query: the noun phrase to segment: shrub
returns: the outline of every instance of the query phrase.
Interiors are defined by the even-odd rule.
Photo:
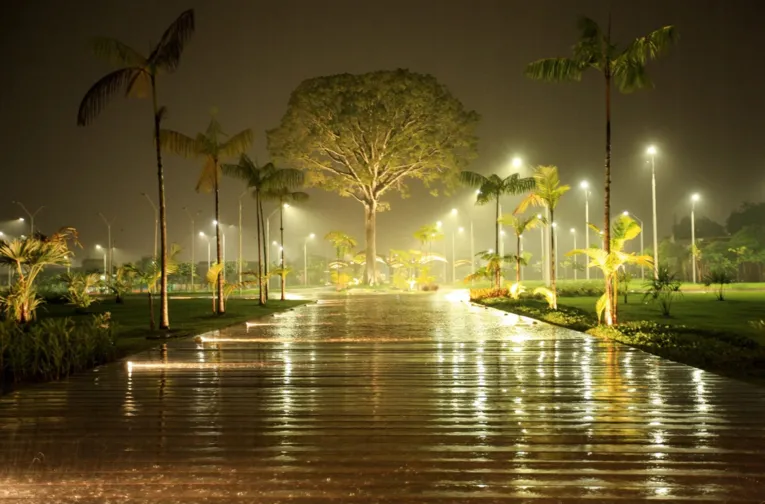
[[[470,301],[479,301],[484,299],[495,298],[504,298],[509,296],[509,288],[478,288],[476,289],[470,289]]]
[[[59,379],[75,372],[87,369],[112,359],[115,355],[115,339],[109,312],[76,322],[72,318],[48,319],[25,326],[9,321],[4,321],[0,326],[0,379],[12,382]]]
[[[670,273],[667,267],[662,266],[658,270],[658,276],[647,283],[648,289],[645,293],[644,298],[657,303],[659,306],[663,315],[669,317],[671,314],[671,307],[675,298],[682,295],[680,288],[681,283],[676,277],[675,273]]]
[[[729,271],[722,269],[717,269],[708,273],[704,278],[704,284],[708,287],[714,284],[716,286],[715,296],[718,301],[725,301],[724,287],[733,281],[733,278]]]

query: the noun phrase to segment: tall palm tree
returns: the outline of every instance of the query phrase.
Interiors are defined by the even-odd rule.
[[[611,18],[609,13],[608,24],[605,32],[594,20],[584,17],[578,21],[579,38],[573,48],[573,57],[546,58],[530,63],[526,68],[525,74],[532,79],[553,82],[580,81],[584,71],[591,68],[602,74],[605,84],[606,129],[604,203],[604,233],[605,249],[607,253],[610,247],[611,145],[611,97],[612,83],[623,93],[630,93],[637,90],[653,87],[653,83],[646,72],[646,63],[659,57],[677,40],[678,34],[674,26],[666,26],[635,39],[623,48],[611,41]],[[612,297],[607,295],[606,322],[610,324],[611,301]],[[611,289],[606,282],[606,290]]]
[[[498,255],[500,251],[499,243],[500,241],[500,223],[499,221],[501,212],[500,199],[503,195],[517,195],[525,193],[533,189],[534,185],[534,179],[530,177],[522,178],[518,172],[502,179],[499,175],[494,174],[487,176],[474,172],[468,171],[464,171],[460,173],[460,182],[468,187],[477,188],[479,191],[476,198],[476,204],[481,205],[487,204],[494,200],[496,205],[495,228],[495,250]]]
[[[266,271],[263,262],[264,253],[263,246],[265,242],[265,228],[262,224],[263,216],[262,206],[263,192],[271,189],[285,187],[289,188],[301,186],[304,180],[304,173],[296,169],[278,169],[271,163],[260,166],[245,154],[241,154],[238,164],[222,164],[222,174],[243,180],[250,191],[256,203],[257,240],[258,252],[258,267],[259,305],[267,304],[267,294],[264,284]]]
[[[124,91],[125,95],[143,97],[150,93],[152,98],[155,151],[156,155],[159,198],[159,216],[161,231],[161,269],[160,282],[161,302],[160,329],[169,329],[169,316],[167,300],[168,257],[164,175],[159,140],[160,125],[165,108],[158,105],[156,80],[160,73],[172,73],[177,69],[184,47],[195,30],[194,10],[186,10],[165,31],[159,41],[151,50],[148,58],[118,40],[110,38],[96,38],[93,43],[93,49],[96,55],[106,58],[120,68],[103,77],[90,88],[81,102],[78,113],[77,124],[83,126],[90,124],[99,114],[113,96]]]
[[[551,287],[553,297],[551,305],[552,309],[557,309],[556,271],[555,242],[555,234],[549,232],[549,228],[554,222],[554,212],[563,194],[570,190],[570,185],[561,185],[558,173],[557,167],[553,166],[538,166],[534,171],[533,177],[535,184],[534,188],[520,203],[515,213],[524,213],[529,206],[542,206],[546,207],[549,213],[548,232],[551,238],[549,255],[550,259]]]
[[[279,205],[280,229],[280,260],[281,294],[280,299],[285,301],[286,277],[286,272],[289,271],[285,268],[284,253],[284,228],[283,211],[286,205],[293,202],[302,202],[308,200],[309,196],[307,193],[299,191],[292,191],[290,188],[282,186],[283,187],[272,188],[267,190],[262,194],[264,199],[277,201]]]
[[[528,217],[512,215],[505,215],[500,219],[502,224],[511,226],[516,236],[516,252],[515,256],[516,268],[516,283],[520,283],[520,270],[523,259],[521,255],[521,238],[524,233],[531,230],[544,223],[544,219],[536,215],[533,215]]]
[[[248,149],[253,140],[253,132],[249,128],[229,137],[224,133],[213,112],[212,117],[205,132],[199,133],[193,138],[176,131],[163,129],[160,132],[160,146],[165,149],[187,158],[201,158],[205,161],[196,186],[197,192],[213,192],[216,235],[217,262],[222,264],[222,246],[220,228],[219,205],[219,187],[222,170],[221,160],[238,156]],[[218,273],[217,292],[218,301],[217,310],[219,315],[225,313],[225,298],[223,294],[223,269]]]

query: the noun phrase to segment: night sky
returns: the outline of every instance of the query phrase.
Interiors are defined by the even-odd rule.
[[[87,89],[111,67],[90,53],[86,42],[96,35],[113,36],[144,53],[183,9],[195,8],[197,30],[184,54],[178,71],[160,80],[160,101],[170,112],[163,126],[194,135],[206,126],[212,106],[219,108],[219,120],[230,133],[251,126],[257,138],[250,155],[266,162],[265,130],[278,125],[292,90],[306,77],[400,68],[436,75],[466,106],[481,113],[479,157],[470,168],[482,172],[510,173],[510,159],[517,155],[531,164],[557,164],[563,181],[574,186],[558,211],[562,226],[583,228],[583,198],[578,182],[587,178],[594,187],[590,220],[601,221],[604,114],[602,81],[593,73],[577,84],[542,84],[523,77],[524,64],[540,58],[569,55],[579,14],[605,23],[609,1],[603,0],[449,0],[329,1],[297,0],[264,1],[88,0],[3,1],[0,35],[4,65],[0,103],[4,198],[0,205],[0,228],[7,233],[22,232],[12,220],[22,214],[12,201],[22,201],[31,209],[46,204],[36,223],[45,233],[67,224],[79,229],[85,250],[77,255],[97,257],[93,245],[106,242],[106,230],[97,212],[114,218],[115,261],[150,254],[153,241],[153,210],[140,194],[147,191],[156,200],[156,171],[151,144],[151,101],[117,97],[89,128],[76,127],[76,111]],[[644,220],[650,221],[650,175],[644,151],[653,142],[661,152],[657,158],[660,233],[669,234],[673,219],[688,215],[690,193],[702,193],[698,213],[721,221],[744,200],[761,201],[765,190],[760,122],[765,115],[762,19],[765,3],[748,0],[613,1],[613,39],[625,41],[664,25],[675,24],[682,38],[666,57],[648,67],[657,89],[614,99],[613,212],[629,209]],[[378,251],[416,246],[411,234],[418,226],[443,218],[453,206],[474,217],[480,250],[490,246],[491,208],[474,209],[469,191],[436,199],[417,189],[410,199],[389,198],[393,210],[378,216]],[[212,232],[213,196],[193,192],[201,164],[169,155],[165,155],[169,237],[188,251],[192,232],[183,206],[202,211],[197,228]],[[312,189],[312,201],[287,214],[287,250],[296,253],[295,243],[312,231],[321,237],[331,229],[343,229],[363,239],[363,210],[357,202]],[[225,179],[222,188],[221,220],[235,224],[241,183]],[[251,199],[245,204],[245,256],[251,259],[255,250]],[[234,259],[235,230],[227,235],[230,259]],[[197,239],[197,259],[207,252]]]

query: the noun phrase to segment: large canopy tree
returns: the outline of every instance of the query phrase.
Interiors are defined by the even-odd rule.
[[[659,57],[678,37],[676,29],[672,26],[665,26],[646,35],[635,39],[626,46],[619,46],[611,40],[611,19],[609,14],[608,25],[604,31],[594,20],[584,17],[578,21],[579,38],[573,48],[573,55],[569,57],[548,58],[529,63],[525,72],[527,76],[533,79],[552,82],[580,81],[585,70],[593,69],[602,74],[604,80],[605,116],[605,139],[604,234],[605,251],[608,255],[611,242],[610,236],[611,136],[611,93],[614,83],[620,92],[629,93],[654,86],[646,71],[646,63]],[[612,324],[611,316],[613,296],[606,296],[607,303],[605,319],[608,325]],[[610,288],[606,281],[606,291]]]
[[[85,126],[91,123],[100,113],[112,97],[121,92],[129,96],[144,97],[150,94],[152,98],[153,112],[153,128],[157,169],[159,200],[159,215],[161,243],[160,274],[160,329],[169,329],[169,316],[167,300],[168,255],[164,174],[159,139],[160,125],[165,108],[158,105],[156,78],[161,74],[174,72],[177,68],[184,48],[194,31],[195,25],[193,10],[186,10],[165,31],[157,44],[152,47],[148,57],[115,39],[109,38],[98,38],[93,41],[93,49],[96,55],[107,59],[119,68],[103,77],[88,90],[79,107],[77,122],[78,126]]]
[[[187,158],[201,158],[204,162],[196,187],[197,192],[214,192],[214,208],[216,236],[217,263],[222,264],[222,248],[219,211],[219,188],[222,171],[222,160],[237,157],[247,150],[253,141],[253,132],[249,128],[231,136],[224,133],[214,113],[206,130],[199,133],[193,138],[176,131],[164,129],[160,131],[160,144],[162,148]],[[217,311],[219,315],[225,313],[225,297],[223,291],[223,268],[218,273],[217,292]]]
[[[451,181],[476,153],[477,139],[474,132],[479,117],[476,112],[467,110],[435,77],[400,69],[392,71],[380,71],[356,75],[344,74],[309,79],[301,83],[292,93],[287,111],[278,127],[268,132],[268,148],[273,158],[287,162],[307,171],[309,184],[356,200],[363,205],[365,213],[366,257],[376,257],[376,214],[388,207],[381,199],[389,192],[408,193],[407,183],[417,178],[427,186],[439,179]],[[364,280],[369,284],[377,283],[376,261],[366,261]]]

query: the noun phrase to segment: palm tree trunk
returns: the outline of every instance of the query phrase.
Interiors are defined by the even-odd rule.
[[[148,297],[150,312],[150,330],[153,331],[155,330],[155,321],[154,310],[153,297],[151,292],[149,289],[148,293]]]
[[[516,234],[517,240],[516,264],[516,283],[520,283],[520,269],[521,265],[520,246],[520,241],[521,239],[519,234]]]
[[[611,184],[611,60],[607,56],[604,72],[605,77],[606,123],[605,181],[604,186],[604,249],[606,255],[610,254],[611,242],[610,210]],[[611,279],[606,274],[605,284],[606,304],[604,318],[607,325],[612,325],[616,323],[615,302],[615,298]],[[611,19],[609,12],[608,30],[607,33],[607,44],[610,44]]]
[[[550,237],[550,267],[551,265],[550,271],[551,289],[553,296],[552,309],[557,310],[557,297],[556,274],[556,264],[557,258],[555,255],[555,233],[548,229]],[[549,208],[550,216],[550,222],[548,226],[555,222],[554,217],[554,208]]]
[[[217,312],[219,316],[225,313],[225,305],[223,295],[223,276],[225,269],[225,265],[222,261],[222,246],[220,228],[221,226],[219,218],[219,186],[217,178],[217,170],[216,172],[214,182],[214,193],[216,232],[216,245],[217,263],[223,266],[218,275],[216,280],[217,302]],[[218,160],[214,160],[216,168],[218,164]]]
[[[285,299],[286,277],[284,269],[285,269],[284,252],[284,239],[283,216],[283,211],[284,203],[280,201],[279,203],[280,221],[280,266],[281,293],[280,298],[283,302]]]
[[[262,242],[261,237],[262,231],[260,209],[260,195],[258,189],[255,190],[256,208],[257,248],[258,248],[258,270],[257,277],[258,281],[259,303],[261,305],[265,305],[263,279],[263,265]]]
[[[262,198],[258,202],[258,206],[260,217],[260,223],[264,239],[263,242],[263,271],[264,289],[265,293],[264,298],[266,303],[268,302],[269,294],[269,277],[268,270],[269,266],[267,249],[270,245],[265,238],[266,229]]]
[[[160,329],[169,330],[168,288],[167,255],[167,234],[166,209],[164,179],[160,142],[160,119],[159,110],[157,101],[156,82],[155,76],[152,74],[151,79],[154,119],[154,140],[156,153],[159,200],[160,240],[160,265],[161,269],[160,286]]]

